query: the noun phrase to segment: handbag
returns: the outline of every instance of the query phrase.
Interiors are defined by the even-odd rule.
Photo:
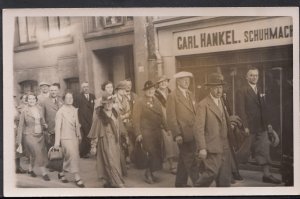
[[[146,151],[145,151],[141,142],[136,142],[133,150],[130,157],[132,162],[133,162],[137,169],[143,169],[148,168],[149,162],[149,153]]]
[[[55,160],[62,160],[63,158],[63,151],[61,147],[60,147],[57,149],[53,147],[51,147],[48,152],[48,158],[50,161]]]

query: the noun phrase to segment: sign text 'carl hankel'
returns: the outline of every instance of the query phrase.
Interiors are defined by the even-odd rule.
[[[222,51],[236,50],[243,49],[264,47],[292,44],[293,31],[292,18],[290,17],[273,18],[253,21],[212,27],[180,32],[174,33],[175,54],[180,55],[204,53]]]

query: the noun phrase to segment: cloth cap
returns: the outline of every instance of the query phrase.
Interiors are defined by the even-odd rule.
[[[183,71],[179,72],[174,75],[174,78],[179,79],[177,78],[189,77],[193,77],[193,74],[189,72]]]
[[[121,81],[117,84],[115,89],[117,90],[118,89],[127,89],[128,85],[128,84],[126,80],[122,80],[124,81]]]
[[[224,79],[223,75],[222,75],[219,73],[211,73],[208,77],[208,79],[206,83],[203,85],[208,86],[215,86],[224,85],[227,83],[223,81],[225,80]]]
[[[50,84],[46,82],[40,82],[39,86],[41,86],[45,85],[50,86]]]

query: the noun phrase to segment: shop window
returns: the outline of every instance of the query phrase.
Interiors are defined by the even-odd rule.
[[[36,32],[36,18],[34,17],[17,17],[16,22],[17,22],[18,40],[18,45],[14,48],[15,52],[21,51],[38,48]]]
[[[34,80],[26,80],[19,83],[19,84],[21,88],[21,93],[24,94],[31,92],[35,93],[36,94],[37,94],[38,86],[38,82]]]
[[[49,36],[50,38],[54,38],[67,35],[65,33],[66,26],[67,28],[70,24],[70,18],[68,17],[47,17],[48,23]]]
[[[70,90],[75,94],[80,92],[79,78],[77,77],[73,77],[75,78],[68,78],[63,81],[65,81],[67,90]]]

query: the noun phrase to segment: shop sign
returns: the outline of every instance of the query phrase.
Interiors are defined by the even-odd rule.
[[[173,39],[175,55],[180,55],[197,54],[213,52],[226,51],[255,48],[284,45],[292,44],[293,32],[292,17],[278,17],[276,18],[272,18],[232,24],[192,30],[179,32],[174,33]]]

